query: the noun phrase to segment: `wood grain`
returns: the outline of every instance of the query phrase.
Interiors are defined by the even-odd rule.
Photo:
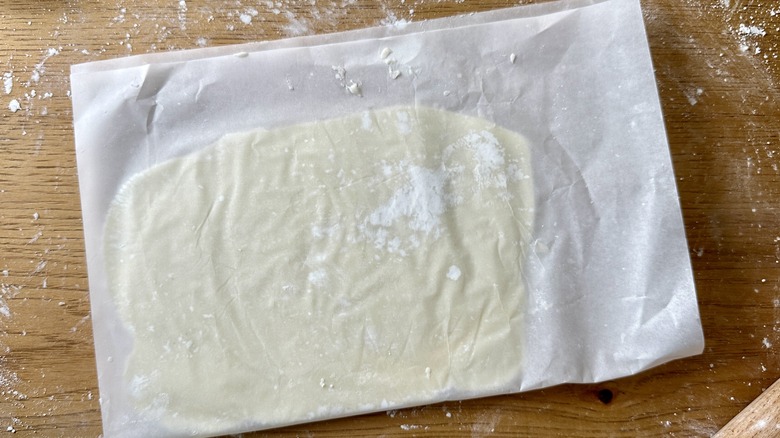
[[[690,246],[707,344],[705,355],[669,363],[633,377],[591,385],[566,385],[522,394],[442,404],[293,427],[245,436],[342,436],[346,434],[396,436],[549,436],[590,437],[711,436],[780,376],[780,225],[778,203],[780,192],[779,62],[780,8],[764,0],[644,0],[645,17]],[[7,305],[8,316],[0,312],[0,435],[10,427],[19,436],[99,436],[101,430],[73,137],[68,75],[70,64],[135,54],[281,38],[302,32],[324,33],[370,26],[395,19],[419,20],[515,5],[512,1],[357,0],[353,2],[263,1],[186,1],[186,11],[178,1],[0,0],[0,73],[12,72],[13,90],[7,96],[0,85],[0,309]],[[6,108],[11,99],[17,99],[23,108],[14,114]],[[252,23],[241,22],[241,14],[249,14]],[[760,26],[764,35],[749,26]]]
[[[717,433],[715,434],[714,438],[770,438],[780,435],[780,379],[773,384]]]

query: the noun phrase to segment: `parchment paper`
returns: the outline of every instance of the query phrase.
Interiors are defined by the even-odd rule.
[[[522,372],[505,392],[517,392],[568,382],[597,382],[632,374],[671,360],[702,352],[703,341],[689,257],[651,61],[638,0],[570,0],[410,24],[403,28],[389,27],[263,43],[140,56],[73,66],[71,75],[78,165],[84,222],[97,361],[105,431],[133,429],[123,422],[134,415],[125,388],[119,383],[133,339],[119,321],[107,290],[102,248],[104,222],[110,202],[127,178],[156,164],[201,149],[226,134],[332,118],[374,108],[418,104],[484,118],[523,135],[531,143],[536,211],[534,236],[526,266],[528,301]],[[393,80],[379,54],[387,46],[401,75]],[[360,84],[360,97],[344,89],[351,82]],[[334,77],[342,67],[344,79]]]

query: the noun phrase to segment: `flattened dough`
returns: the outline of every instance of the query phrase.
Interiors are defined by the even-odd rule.
[[[178,433],[203,434],[263,428],[448,399],[499,393],[520,374],[523,291],[522,262],[531,227],[533,205],[528,146],[522,137],[484,120],[428,108],[396,107],[303,125],[231,135],[198,152],[160,164],[132,177],[121,189],[109,211],[106,227],[105,257],[110,290],[121,320],[134,338],[122,382],[138,417]]]

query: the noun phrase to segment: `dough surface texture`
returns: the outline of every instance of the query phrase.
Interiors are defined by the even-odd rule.
[[[121,322],[132,338],[132,348],[124,364],[124,387],[139,416],[177,433],[203,434],[264,428],[445,400],[503,392],[520,377],[524,291],[522,269],[533,221],[533,192],[528,144],[521,136],[484,120],[429,108],[395,107],[306,124],[230,135],[197,152],[156,165],[130,178],[121,188],[107,215],[104,248],[109,290]]]

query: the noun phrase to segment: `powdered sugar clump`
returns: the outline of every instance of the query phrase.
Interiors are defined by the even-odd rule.
[[[10,111],[15,113],[21,109],[21,105],[17,99],[14,99],[9,102],[8,107]]]
[[[762,27],[753,25],[749,26],[744,24],[740,24],[738,30],[738,34],[746,36],[766,36],[766,30]]]
[[[244,13],[240,13],[239,16],[240,21],[245,24],[248,25],[252,23],[253,17],[255,17],[258,15],[258,11],[256,9],[252,8],[248,8]]]
[[[413,165],[406,168],[407,183],[395,192],[389,200],[370,214],[368,220],[370,224],[376,226],[389,227],[403,218],[407,220],[409,229],[427,234],[439,235],[440,217],[452,200],[445,192],[446,174],[440,170],[433,170]]]

